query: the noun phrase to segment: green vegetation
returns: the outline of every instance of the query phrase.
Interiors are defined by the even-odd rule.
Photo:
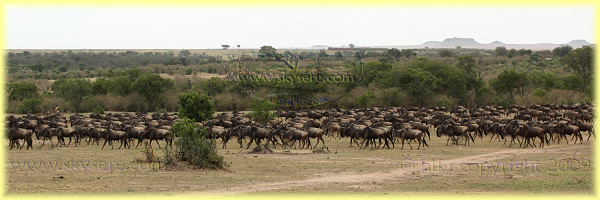
[[[180,117],[187,118],[191,119],[196,122],[202,122],[206,120],[211,119],[214,112],[213,104],[209,96],[193,92],[188,92],[190,93],[180,94],[178,98],[178,104],[180,105],[179,114]]]
[[[205,137],[207,132],[204,128],[190,119],[185,118],[175,123],[170,130],[171,133],[178,136],[178,138],[175,142],[177,155],[176,153],[175,159],[189,163],[200,168],[221,169],[227,167],[227,163],[224,162],[224,157],[218,154],[216,150],[216,139],[206,139]],[[173,158],[168,158],[165,160],[173,160]],[[167,156],[173,156],[172,154]]]
[[[168,52],[85,52],[59,51],[42,53],[25,51],[21,53],[9,52],[8,59],[7,112],[17,112],[17,108],[24,100],[34,98],[40,100],[41,109],[31,109],[26,112],[47,112],[55,108],[68,112],[92,112],[98,105],[108,111],[151,112],[159,111],[175,112],[180,110],[179,95],[194,92],[209,96],[216,111],[247,110],[251,108],[253,97],[270,97],[289,100],[316,99],[324,97],[331,98],[332,94],[340,96],[338,100],[322,105],[317,108],[354,108],[368,106],[408,106],[461,105],[469,107],[496,104],[524,104],[565,103],[591,101],[593,88],[587,86],[592,83],[592,47],[573,49],[567,46],[540,51],[509,49],[502,47],[490,50],[458,48],[450,49],[435,49],[333,48],[326,50],[278,50],[270,46],[263,46],[260,50],[251,52],[242,50],[216,50],[229,52],[225,61],[221,56],[196,53],[185,50],[178,53]],[[308,74],[331,75],[354,75],[359,83],[349,82],[249,81],[243,79],[242,75],[283,75],[295,76]],[[210,75],[198,76],[203,72],[214,73]],[[277,109],[296,109],[282,107]]]
[[[277,117],[277,113],[275,113],[271,111],[276,109],[276,105],[270,101],[265,100],[261,99],[255,98],[250,106],[250,111],[249,116],[251,116],[253,120],[259,123],[265,124],[276,117]]]

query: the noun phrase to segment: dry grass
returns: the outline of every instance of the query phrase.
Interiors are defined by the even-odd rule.
[[[478,139],[471,146],[445,145],[446,139],[433,136],[428,142],[430,146],[424,149],[411,150],[407,144],[402,151],[397,143],[396,149],[360,150],[354,145],[350,148],[348,138],[341,139],[325,138],[329,153],[312,153],[312,151],[276,148],[274,154],[249,154],[250,149],[240,149],[235,139],[230,141],[227,149],[218,150],[231,165],[230,169],[221,171],[198,170],[183,166],[166,168],[155,162],[153,167],[147,163],[137,163],[136,160],[145,160],[145,148],[112,149],[108,146],[102,151],[99,146],[74,146],[49,149],[39,147],[41,141],[34,141],[35,150],[12,150],[7,153],[8,194],[96,194],[109,193],[132,194],[153,192],[162,194],[201,193],[269,193],[317,193],[336,194],[341,192],[345,194],[365,193],[372,194],[418,194],[441,193],[463,194],[484,193],[525,193],[592,194],[592,170],[574,170],[558,172],[549,171],[553,160],[567,159],[592,160],[593,139],[582,144],[554,144],[543,149],[511,147],[496,141],[488,142],[490,138]],[[508,170],[501,173],[461,170],[461,163],[510,163],[523,162],[535,160],[545,164],[540,167],[547,170],[522,173]],[[34,163],[47,162],[57,162],[61,170],[37,170],[21,169],[15,165],[26,161]],[[428,170],[425,164],[440,161],[456,162],[451,170]],[[162,160],[163,151],[154,146],[154,156]],[[66,164],[71,161],[75,163],[70,169]],[[92,163],[84,170],[82,164]]]

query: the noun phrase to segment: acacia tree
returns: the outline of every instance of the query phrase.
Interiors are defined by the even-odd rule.
[[[583,46],[585,47],[578,48],[570,52],[564,56],[562,60],[567,66],[575,71],[578,75],[582,77],[582,81],[581,92],[584,92],[586,85],[587,81],[593,73],[593,68],[592,64],[593,62],[592,60],[593,50],[591,46]]]
[[[298,64],[301,58],[299,55],[292,53],[288,51],[283,54],[281,54],[277,53],[277,51],[274,47],[265,45],[264,47],[263,45],[259,51],[259,56],[269,58],[271,58],[282,62],[291,69],[293,70],[297,69]]]

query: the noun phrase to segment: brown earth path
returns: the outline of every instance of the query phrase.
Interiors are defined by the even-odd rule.
[[[301,180],[274,182],[225,188],[214,190],[198,192],[199,194],[210,195],[236,195],[248,193],[275,190],[312,185],[332,183],[355,183],[375,181],[379,182],[392,181],[401,179],[406,175],[418,170],[422,170],[421,167],[401,167],[396,169],[364,174],[333,174],[320,177]],[[454,165],[454,168],[460,169],[459,165],[465,163],[469,164],[474,163],[484,163],[509,157],[519,155],[526,154],[541,153],[574,148],[573,146],[561,145],[553,145],[553,146],[541,149],[539,148],[528,148],[508,149],[496,152],[480,154],[478,155],[466,156],[448,160],[436,160],[435,165]]]

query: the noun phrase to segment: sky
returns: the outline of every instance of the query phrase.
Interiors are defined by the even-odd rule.
[[[489,43],[497,40],[507,44],[566,43],[580,38],[594,44],[594,7],[541,7],[514,6],[510,7],[411,7],[393,6],[379,7],[375,6],[361,7],[315,7],[269,6],[237,7],[233,6],[163,7],[85,7],[67,6],[63,7],[39,6],[6,6],[5,10],[7,49],[217,49],[226,44],[234,47],[239,44],[243,48],[259,48],[264,45],[270,45],[276,48],[300,48],[318,45],[341,46],[351,44],[363,46],[417,45],[429,41],[441,41],[451,37],[472,38],[481,43]]]

